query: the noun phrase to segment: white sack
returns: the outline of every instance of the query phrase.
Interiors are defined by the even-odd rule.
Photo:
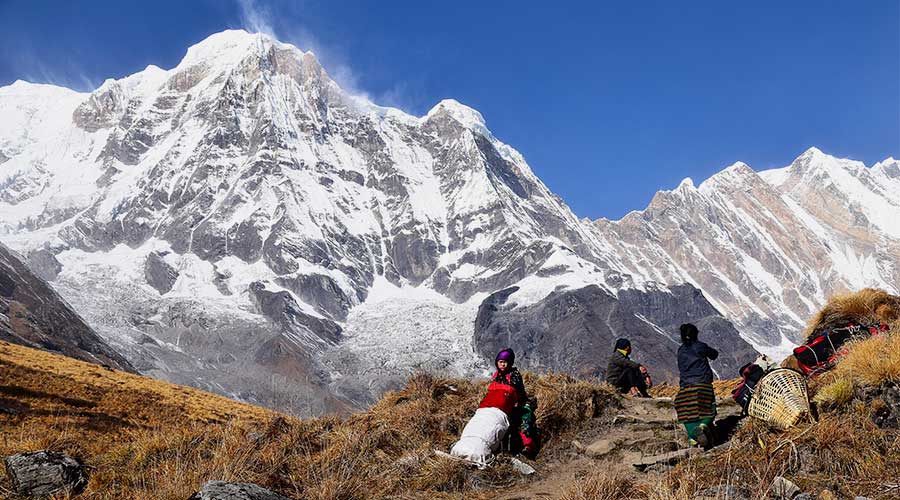
[[[498,449],[502,439],[509,427],[509,422],[506,414],[498,408],[479,408],[464,428],[460,440],[451,448],[451,455],[475,462],[481,465],[486,465],[493,453]]]

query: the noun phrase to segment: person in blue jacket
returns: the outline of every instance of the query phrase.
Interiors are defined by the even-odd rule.
[[[677,353],[679,373],[679,391],[674,401],[678,419],[685,427],[691,445],[708,448],[713,445],[714,437],[712,426],[716,413],[716,401],[714,388],[712,384],[714,376],[709,361],[718,358],[718,351],[698,339],[698,330],[695,325],[688,323],[680,325],[681,344]]]

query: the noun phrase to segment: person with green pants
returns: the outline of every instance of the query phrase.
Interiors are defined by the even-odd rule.
[[[680,326],[681,345],[678,350],[678,364],[680,377],[679,390],[674,402],[678,419],[686,428],[690,445],[708,449],[714,445],[713,421],[716,415],[716,400],[713,385],[713,373],[708,361],[718,358],[718,352],[705,343],[698,340],[698,330],[695,325],[688,323]]]

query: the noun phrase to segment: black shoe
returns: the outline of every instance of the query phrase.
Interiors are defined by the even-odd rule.
[[[705,450],[710,449],[713,445],[714,440],[713,438],[712,429],[708,425],[704,424],[700,424],[697,428],[695,433],[696,437],[697,445],[701,448]]]

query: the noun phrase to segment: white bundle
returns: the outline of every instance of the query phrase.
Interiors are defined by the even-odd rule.
[[[764,354],[760,354],[756,359],[754,363],[762,368],[764,372],[768,373],[776,368],[778,368],[778,364],[774,362],[771,358]]]
[[[487,465],[492,455],[499,447],[501,441],[509,427],[509,422],[506,414],[498,408],[479,408],[465,427],[459,440],[451,449],[451,455],[474,462],[483,467]]]

